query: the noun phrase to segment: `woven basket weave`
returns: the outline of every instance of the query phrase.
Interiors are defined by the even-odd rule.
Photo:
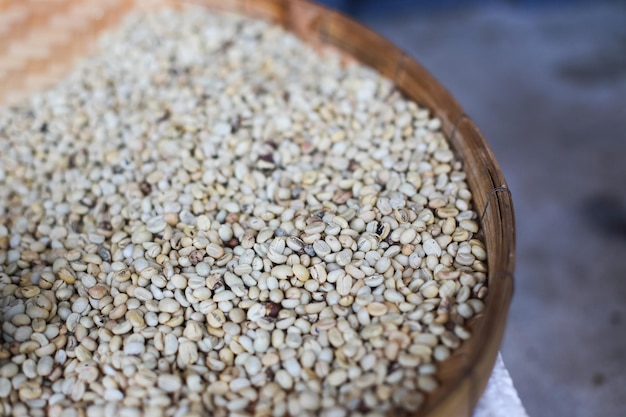
[[[442,383],[441,387],[429,396],[417,415],[432,417],[470,417],[491,373],[502,338],[512,294],[515,240],[514,216],[511,197],[498,164],[480,132],[449,93],[420,65],[388,41],[356,22],[338,13],[304,0],[198,0],[194,2],[213,9],[235,11],[276,22],[317,48],[331,48],[374,68],[394,81],[406,96],[431,109],[442,122],[442,129],[450,140],[453,148],[463,161],[469,185],[474,197],[474,205],[481,217],[481,225],[488,253],[489,289],[485,310],[469,324],[474,336],[443,363],[437,376]],[[128,0],[0,0],[0,105],[13,103],[54,82],[70,70],[78,58],[94,51],[96,39],[102,31],[114,25],[128,12],[139,7],[159,7],[163,2],[135,2]]]

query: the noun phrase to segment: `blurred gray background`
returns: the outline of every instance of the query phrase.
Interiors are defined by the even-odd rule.
[[[515,296],[501,353],[530,417],[621,417],[626,415],[626,124],[626,2],[560,1],[476,1],[328,0],[329,4],[342,9],[382,34],[421,62],[456,98],[481,129],[495,153],[512,190],[517,216],[518,242]]]

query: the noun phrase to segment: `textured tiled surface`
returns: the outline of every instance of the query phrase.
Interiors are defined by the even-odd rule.
[[[502,354],[530,417],[620,417],[626,415],[626,193],[626,5],[604,3],[566,8],[519,9],[502,6],[434,14],[421,12],[367,18],[366,22],[422,62],[454,95],[483,132],[493,148],[512,189],[517,215],[518,239],[516,289]]]
[[[20,1],[0,0],[0,104],[14,103],[27,96],[31,92],[51,84],[70,70],[76,59],[92,48],[92,43],[101,29],[113,25],[133,3],[129,1],[115,0],[24,0]]]

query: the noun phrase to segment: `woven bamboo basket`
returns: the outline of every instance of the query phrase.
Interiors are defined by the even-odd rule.
[[[442,128],[453,148],[463,161],[487,248],[489,293],[484,312],[472,319],[470,326],[473,336],[441,364],[437,376],[442,386],[427,397],[427,401],[417,414],[423,417],[470,417],[491,373],[502,338],[513,290],[515,237],[514,212],[510,193],[494,155],[478,129],[451,95],[418,63],[387,40],[346,16],[305,0],[196,0],[192,2],[215,10],[232,11],[276,22],[318,49],[329,48],[339,52],[347,59],[353,59],[374,68],[392,80],[407,97],[432,110],[442,120]],[[56,81],[69,71],[78,59],[95,51],[97,38],[102,31],[115,25],[127,13],[138,8],[161,7],[165,2],[158,1],[106,0],[0,0],[0,106],[15,102]],[[167,3],[181,4],[182,0]]]

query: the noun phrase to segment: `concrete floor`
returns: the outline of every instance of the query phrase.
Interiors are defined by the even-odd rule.
[[[433,14],[421,12],[362,19],[419,60],[452,92],[483,132],[493,148],[512,189],[517,216],[518,238],[516,290],[502,352],[506,364],[530,417],[620,417],[626,415],[626,264],[626,5],[597,3],[556,9],[521,9],[503,6]]]

